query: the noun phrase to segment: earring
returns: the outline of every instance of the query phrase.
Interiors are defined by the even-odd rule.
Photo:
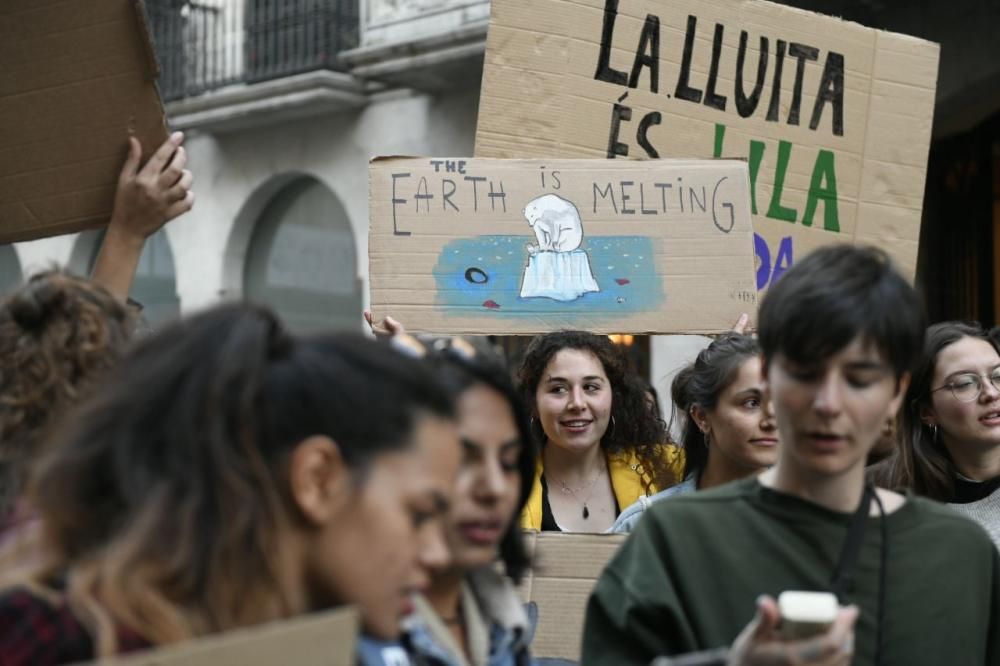
[[[613,415],[612,415],[610,419],[611,425],[611,432],[606,434],[609,436],[609,437],[613,435],[615,431],[616,427],[615,419]]]
[[[938,439],[938,426],[939,425],[935,424],[932,427],[932,441],[937,443]]]

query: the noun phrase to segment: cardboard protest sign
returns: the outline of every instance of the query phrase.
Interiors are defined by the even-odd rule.
[[[355,648],[359,625],[357,612],[352,609],[341,609],[207,637],[118,659],[101,661],[102,666],[257,666],[314,666],[318,664],[333,666],[354,666],[357,658]]]
[[[532,656],[579,660],[582,635],[587,602],[598,577],[628,535],[624,534],[578,534],[547,532],[529,532],[525,537],[534,567],[520,585],[519,591],[524,602],[535,602],[538,609],[538,623],[532,645]]]
[[[391,314],[413,331],[458,334],[535,334],[566,327],[598,332],[648,332],[703,333],[728,330],[741,312],[756,310],[747,164],[734,160],[665,160],[647,163],[601,160],[506,160],[423,158],[374,159],[370,167],[370,280],[372,309],[377,319]]]
[[[0,243],[25,240],[82,230],[105,224],[110,217],[118,175],[127,154],[127,137],[130,132],[141,141],[146,158],[167,138],[163,108],[155,85],[156,65],[138,0],[21,0],[0,2],[0,221]]]
[[[749,161],[759,288],[764,289],[798,257],[821,245],[837,242],[876,244],[887,250],[905,273],[914,274],[935,94],[939,47],[929,42],[759,0],[578,0],[493,0],[475,146],[478,157],[599,157],[624,158],[689,157],[744,157]]]

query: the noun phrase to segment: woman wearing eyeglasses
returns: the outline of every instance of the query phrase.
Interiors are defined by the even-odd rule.
[[[895,456],[889,460],[879,479],[891,487],[912,489],[917,493],[946,503],[981,524],[1000,548],[1000,345],[977,323],[945,322],[929,327],[922,359],[909,389],[902,416],[902,441]]]

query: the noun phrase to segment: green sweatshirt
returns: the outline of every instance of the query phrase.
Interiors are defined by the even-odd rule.
[[[753,478],[702,492],[679,496],[652,506],[600,577],[588,604],[580,665],[647,665],[655,656],[668,656],[729,645],[755,614],[755,599],[762,594],[776,595],[785,590],[828,591],[851,517],[762,486]],[[904,505],[884,519],[889,533],[882,666],[979,666],[1000,664],[1000,556],[983,529],[944,506],[910,495]],[[869,518],[848,599],[862,609],[856,628],[855,665],[874,663],[882,518]]]

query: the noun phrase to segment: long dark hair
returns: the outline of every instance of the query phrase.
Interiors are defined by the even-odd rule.
[[[114,625],[126,625],[156,645],[297,614],[305,610],[305,600],[296,596],[287,549],[280,547],[280,536],[299,519],[287,477],[287,459],[298,443],[314,434],[334,439],[347,466],[362,484],[366,469],[380,453],[406,448],[420,414],[452,417],[452,401],[427,366],[359,336],[334,336],[295,340],[268,310],[244,305],[227,305],[175,324],[142,342],[109,376],[109,380],[68,425],[39,471],[31,497],[43,520],[49,552],[39,577],[69,570],[67,594],[71,604],[96,637],[98,655],[115,652]]]
[[[531,433],[528,412],[520,395],[515,388],[503,359],[494,351],[481,343],[464,340],[472,353],[465,352],[462,347],[453,344],[453,339],[444,338],[431,342],[436,354],[430,358],[435,361],[444,384],[456,399],[467,390],[478,385],[489,387],[501,395],[508,404],[518,432],[522,447],[516,464],[521,485],[518,503],[507,530],[500,543],[499,550],[507,575],[518,583],[531,564],[524,544],[518,518],[531,493],[534,478],[537,450]]]
[[[652,488],[663,489],[677,483],[676,475],[666,462],[661,447],[669,441],[664,424],[647,405],[644,383],[630,373],[623,353],[605,336],[579,331],[566,330],[537,336],[529,344],[518,373],[520,387],[526,404],[531,405],[532,414],[536,412],[536,391],[546,368],[554,355],[565,348],[591,352],[600,362],[610,382],[613,397],[611,412],[613,423],[599,443],[607,454],[634,453],[640,462],[643,482],[648,493]],[[545,441],[544,433],[535,432],[541,442]]]
[[[950,321],[933,325],[928,328],[923,351],[906,396],[901,415],[901,437],[897,444],[897,451],[884,465],[878,476],[878,482],[895,489],[911,489],[918,494],[946,502],[953,498],[957,471],[945,445],[935,430],[923,422],[922,413],[931,403],[931,392],[938,356],[944,349],[966,337],[988,341],[1000,355],[1000,342],[977,322]]]
[[[734,381],[743,363],[760,354],[760,348],[756,340],[750,336],[736,333],[725,333],[714,340],[699,353],[695,361],[681,370],[672,382],[672,398],[675,405],[674,417],[682,418],[682,443],[685,454],[684,477],[700,474],[706,468],[709,453],[706,438],[691,416],[691,409],[697,406],[707,411],[715,408],[723,391]]]

